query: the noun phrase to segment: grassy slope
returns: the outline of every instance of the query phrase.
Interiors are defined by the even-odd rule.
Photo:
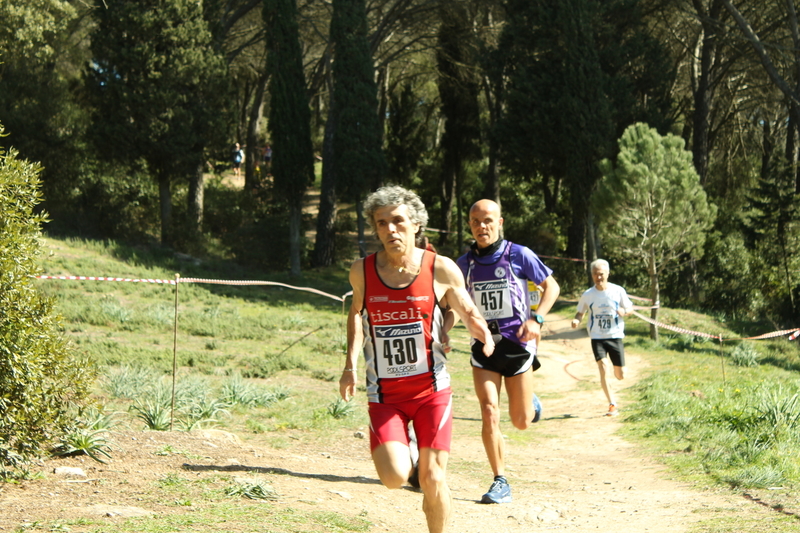
[[[652,374],[627,398],[627,432],[661,457],[682,476],[709,483],[721,483],[773,499],[774,505],[797,509],[797,488],[800,472],[796,458],[800,449],[800,381],[797,374],[800,362],[796,345],[783,338],[752,343],[750,351],[759,353],[754,367],[732,365],[732,355],[739,341],[719,343],[663,330],[658,344],[648,340],[648,325],[639,320],[629,320],[627,347],[646,356]],[[289,391],[289,399],[258,406],[231,405],[230,416],[218,417],[218,427],[264,438],[275,447],[287,446],[286,429],[314,432],[323,440],[329,428],[359,426],[367,422],[364,405],[356,405],[346,418],[337,418],[337,382],[344,346],[342,303],[313,294],[274,287],[236,287],[202,284],[179,285],[179,330],[177,335],[179,380],[189,397],[201,390],[208,401],[219,400],[244,376],[248,384],[267,392],[279,384]],[[83,281],[41,281],[41,289],[57,299],[65,330],[80,350],[90,355],[102,369],[96,395],[107,411],[118,411],[117,424],[139,429],[143,422],[128,409],[144,394],[162,396],[169,387],[173,353],[174,286],[139,283]],[[271,280],[343,295],[348,289],[345,268],[307,272],[300,281],[266,272],[248,271],[229,264],[197,264],[166,253],[105,243],[47,239],[44,247],[55,252],[42,260],[45,274],[171,279],[178,273],[185,278]],[[735,339],[739,334],[717,320],[687,311],[663,309],[658,320],[693,330]],[[559,314],[571,317],[575,306],[561,304]],[[156,372],[142,385],[136,378],[146,372]],[[462,328],[456,334],[456,342],[467,342]],[[716,531],[734,531],[722,523]],[[470,380],[467,372],[453,379]]]

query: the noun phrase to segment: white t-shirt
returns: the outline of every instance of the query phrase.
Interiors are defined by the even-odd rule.
[[[618,315],[617,310],[621,307],[626,309],[631,308],[632,304],[624,288],[612,283],[608,283],[606,290],[602,291],[593,286],[582,294],[578,303],[577,312],[582,313],[589,313],[587,324],[587,329],[592,339],[619,339],[624,338],[624,319]]]

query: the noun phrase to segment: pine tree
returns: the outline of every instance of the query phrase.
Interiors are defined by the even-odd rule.
[[[445,124],[441,142],[443,154],[442,175],[442,217],[440,228],[446,231],[440,234],[440,244],[445,244],[451,228],[451,213],[455,205],[457,214],[457,236],[462,235],[461,194],[464,182],[464,164],[480,158],[480,115],[478,103],[477,55],[471,40],[472,22],[468,11],[461,1],[442,2],[440,9],[441,24],[438,36],[439,47],[437,51],[438,85]]]
[[[273,151],[272,168],[276,194],[289,203],[290,221],[290,259],[292,275],[300,276],[301,266],[301,239],[302,203],[307,187],[313,183],[314,175],[310,123],[310,113],[306,93],[297,20],[297,8],[295,0],[264,0],[264,18],[267,25],[269,54],[267,67],[270,77],[270,110],[269,127]]]
[[[377,114],[378,106],[373,61],[367,38],[367,20],[364,0],[334,0],[330,31],[331,38],[334,43],[333,92],[336,125],[333,141],[334,168],[337,179],[337,187],[343,198],[357,203],[359,242],[363,244],[364,224],[359,203],[364,196],[382,184],[387,172],[387,164],[382,149],[382,130]]]
[[[663,269],[686,253],[702,258],[706,232],[712,227],[716,214],[716,206],[708,202],[692,160],[692,155],[681,138],[670,134],[662,136],[654,129],[643,123],[637,123],[626,129],[619,141],[619,154],[615,165],[605,159],[601,165],[603,177],[592,199],[607,249],[618,256],[640,262],[649,274],[653,302],[660,301],[659,276]],[[651,326],[651,336],[657,339],[657,328]],[[655,320],[658,311],[657,307],[651,315]]]

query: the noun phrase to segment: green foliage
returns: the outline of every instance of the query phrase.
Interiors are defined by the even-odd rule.
[[[19,465],[42,454],[52,442],[73,429],[74,423],[71,412],[85,403],[94,375],[94,366],[76,357],[59,331],[60,323],[52,308],[52,302],[38,291],[31,276],[41,273],[37,260],[41,251],[40,232],[47,215],[34,211],[41,198],[38,177],[40,167],[18,159],[15,149],[7,152],[0,150],[0,308],[4,310],[0,315],[0,411],[0,470]]]
[[[98,462],[107,463],[102,457],[111,458],[110,451],[111,449],[105,437],[107,430],[103,429],[92,430],[84,428],[80,428],[64,436],[61,441],[52,451],[53,455],[62,456],[87,455]]]
[[[481,155],[480,142],[480,128],[478,99],[479,87],[476,73],[477,57],[469,9],[463,2],[441,2],[440,11],[442,22],[438,34],[437,63],[439,92],[442,113],[445,123],[441,143],[444,154],[444,182],[454,179],[462,181],[463,166],[468,162],[478,160]],[[460,189],[460,183],[456,183],[456,187]]]
[[[87,145],[85,132],[89,122],[89,115],[82,104],[79,90],[81,69],[88,59],[85,46],[79,43],[84,36],[79,28],[86,5],[64,0],[4,0],[0,5],[0,116],[9,134],[7,138],[0,140],[0,146],[14,146],[25,159],[41,162],[44,167],[41,176],[48,211],[55,215],[92,174],[95,160]]]
[[[426,124],[429,119],[430,109],[423,106],[411,83],[405,83],[391,94],[387,120],[386,150],[388,167],[387,176],[392,183],[407,187],[411,187],[427,147],[426,136]]]
[[[92,62],[86,76],[87,86],[95,111],[93,131],[97,145],[107,158],[129,164],[144,160],[148,169],[159,183],[162,206],[162,239],[167,243],[172,239],[170,183],[197,172],[204,161],[204,149],[220,142],[227,91],[227,71],[224,59],[214,47],[200,3],[190,0],[149,0],[133,3],[117,0],[97,0],[95,11],[96,25],[91,37]]]
[[[619,1],[571,0],[564,2],[514,0],[507,3],[508,20],[497,47],[503,66],[486,66],[493,77],[506,80],[505,95],[507,109],[495,132],[505,165],[516,175],[534,183],[544,197],[546,210],[551,213],[565,212],[564,225],[567,230],[567,252],[572,257],[584,257],[584,238],[591,192],[600,176],[596,163],[613,153],[612,139],[634,120],[653,120],[662,125],[669,108],[672,73],[662,46],[649,35],[640,1]],[[559,205],[564,199],[569,206]]]
[[[735,319],[750,317],[761,301],[761,284],[754,282],[755,269],[751,251],[747,248],[741,234],[730,232],[723,235],[716,232],[709,235],[706,241],[704,258],[702,262],[698,262],[699,277],[698,286],[700,293],[698,297],[699,303],[704,309],[723,311],[729,316]],[[680,283],[677,278],[672,278],[675,282],[666,284],[665,291],[671,295],[678,292],[686,294],[685,283]],[[680,279],[684,281],[688,278],[685,272],[679,270],[676,275],[682,275]],[[673,295],[671,301],[681,303],[679,295]]]
[[[615,166],[608,160],[602,161],[601,168],[604,176],[593,197],[593,204],[608,254],[637,262],[649,273],[652,299],[660,300],[659,276],[664,269],[686,254],[702,257],[707,231],[713,224],[717,208],[708,202],[692,162],[692,153],[684,149],[684,139],[670,134],[663,136],[646,124],[638,123],[626,129],[619,141],[620,150]]]
[[[800,283],[797,273],[800,266],[797,255],[794,251],[800,243],[800,212],[798,208],[798,195],[795,189],[795,171],[782,162],[777,168],[769,168],[752,192],[746,224],[749,238],[749,246],[753,251],[758,267],[755,271],[757,276],[756,283],[764,297],[764,304],[759,311],[777,320],[794,320],[798,306],[795,294]]]

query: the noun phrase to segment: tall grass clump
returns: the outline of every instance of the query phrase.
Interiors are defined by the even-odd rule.
[[[289,391],[284,387],[279,387],[274,389],[270,389],[256,385],[251,382],[247,381],[240,374],[236,374],[222,384],[221,395],[222,399],[232,405],[237,405],[248,408],[253,407],[266,407],[278,401],[285,399],[289,397]]]
[[[800,455],[800,382],[785,375],[784,371],[759,367],[743,367],[728,379],[737,383],[723,383],[716,371],[718,361],[711,357],[696,359],[686,367],[695,371],[673,371],[656,373],[635,386],[638,402],[628,410],[629,430],[664,452],[664,460],[688,476],[701,471],[712,479],[734,487],[759,488],[800,483],[800,468],[792,458]],[[767,375],[773,376],[773,380],[763,379]]]
[[[754,367],[758,365],[760,355],[752,343],[744,342],[738,344],[731,353],[731,360],[733,364],[742,367]]]

